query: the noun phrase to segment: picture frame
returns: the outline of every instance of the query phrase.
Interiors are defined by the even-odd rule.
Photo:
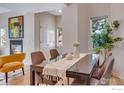
[[[10,54],[16,54],[24,52],[23,51],[23,40],[10,40]]]
[[[59,47],[63,46],[63,32],[62,27],[57,27],[57,47]]]
[[[20,38],[24,38],[24,16],[15,16],[17,17],[12,17],[8,18],[8,34],[10,39],[12,39],[15,38],[13,39]]]

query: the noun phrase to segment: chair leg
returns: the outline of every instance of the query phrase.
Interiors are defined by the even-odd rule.
[[[8,73],[7,72],[5,73],[6,79],[6,83],[8,83]]]
[[[23,76],[24,74],[24,68],[22,68]]]
[[[39,83],[36,84],[39,85]]]

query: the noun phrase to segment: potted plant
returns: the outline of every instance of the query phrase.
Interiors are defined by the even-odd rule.
[[[121,37],[117,37],[113,35],[114,31],[117,31],[118,27],[119,29],[120,24],[118,20],[113,20],[115,21],[110,22],[112,23],[106,22],[104,26],[104,30],[100,31],[95,31],[93,32],[91,37],[92,39],[93,44],[95,44],[94,48],[93,46],[93,51],[98,54],[100,55],[100,61],[104,62],[105,61],[107,57],[109,52],[115,47],[116,43],[117,42],[123,40],[123,38]]]

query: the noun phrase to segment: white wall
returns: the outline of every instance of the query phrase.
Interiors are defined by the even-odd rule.
[[[123,41],[122,41],[119,43],[118,43],[117,47],[114,48],[113,53],[115,58],[114,73],[115,74],[121,78],[124,79],[124,40]],[[111,4],[111,10],[110,8],[111,12],[110,10],[111,14],[111,20],[116,20],[114,19],[120,20],[121,24],[120,23],[120,27],[117,34],[116,35],[116,36],[120,36],[123,37],[123,40],[124,38],[124,15],[123,11],[124,7],[124,4]]]
[[[30,13],[25,14],[19,13],[12,12],[8,13],[5,13],[0,15],[0,20],[1,18],[0,23],[0,27],[4,27],[7,31],[8,34],[8,18],[11,17],[17,16],[24,15],[24,31],[23,46],[23,52],[27,53],[26,54],[26,59],[25,60],[26,64],[30,64],[31,61],[30,54],[33,50],[34,52],[34,14]],[[8,42],[7,47],[5,50],[6,50],[4,54],[8,55],[10,54],[9,50],[10,52],[9,48],[10,50],[9,46],[10,48],[9,41],[11,39],[7,39]]]
[[[90,11],[89,9],[90,12],[89,13],[91,17],[98,16],[110,16],[110,4],[104,3],[99,3],[95,4],[89,4]]]
[[[63,26],[62,23],[62,15],[57,15],[59,16],[55,16],[55,19],[56,27],[62,27]]]
[[[87,52],[88,52],[88,41],[87,43],[88,39],[87,36],[88,38],[88,34],[89,30],[88,31],[89,25],[89,20],[88,11],[89,13],[88,9],[88,5],[86,4],[78,4],[78,29],[77,27],[78,31],[78,39],[77,39],[80,43],[80,52],[84,52],[82,53]]]
[[[33,43],[35,44],[34,48],[35,46],[35,51],[41,50],[40,49],[40,14],[38,13],[37,12],[34,16],[35,20],[35,24],[33,25],[35,25],[34,36],[35,40],[34,38],[35,42]]]
[[[78,36],[77,29],[77,19],[78,21],[77,16],[77,4],[73,4],[68,7],[63,9],[63,21],[62,19],[63,27],[63,53],[72,52],[73,50],[73,43],[76,39],[77,41],[77,34]]]

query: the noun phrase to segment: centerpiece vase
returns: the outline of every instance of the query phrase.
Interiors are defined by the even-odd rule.
[[[103,49],[99,54],[99,65],[101,65],[105,62],[108,55],[108,51],[105,49]]]
[[[80,56],[79,48],[80,44],[78,41],[75,41],[73,44],[74,48],[73,53],[74,58],[79,58]]]

